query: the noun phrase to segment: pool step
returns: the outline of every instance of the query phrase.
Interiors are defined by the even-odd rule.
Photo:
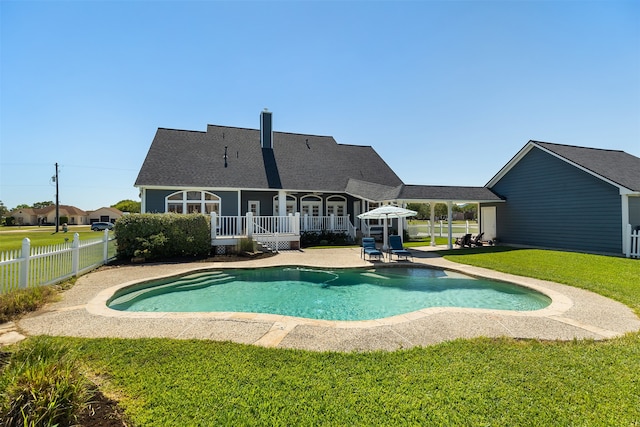
[[[167,293],[184,291],[203,288],[223,282],[234,280],[234,276],[221,272],[213,275],[205,273],[201,273],[185,276],[173,282],[157,285],[148,286],[119,296],[113,299],[110,303],[119,305],[132,303],[135,299],[139,298],[148,293],[156,293],[161,290],[165,290]]]

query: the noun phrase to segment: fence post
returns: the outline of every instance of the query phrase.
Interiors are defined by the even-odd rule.
[[[442,237],[443,223],[443,222],[441,219],[439,222],[440,226],[439,237]]]
[[[469,234],[469,222],[470,221],[466,220],[466,229],[465,233],[468,234]]]
[[[77,276],[79,269],[79,252],[80,254],[79,248],[80,244],[79,235],[78,233],[74,233],[74,237],[72,243],[72,274],[73,276]]]
[[[29,267],[30,257],[30,239],[25,237],[22,242],[21,257],[23,260],[20,265],[19,284],[18,282],[19,288],[26,288],[28,284]]]
[[[333,213],[330,215],[329,227],[332,232],[335,230],[335,217]]]
[[[105,228],[103,235],[103,263],[106,264],[108,260],[108,250],[109,234],[109,230]]]
[[[210,222],[211,222],[210,226],[211,232],[211,241],[213,245],[213,242],[216,238],[216,231],[217,218],[216,220],[217,215],[216,212],[211,212],[210,217]]]

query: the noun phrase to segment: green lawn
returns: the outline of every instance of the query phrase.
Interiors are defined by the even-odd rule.
[[[269,349],[225,342],[142,339],[136,340],[108,339],[54,338],[80,358],[86,371],[101,381],[103,392],[119,400],[133,426],[278,425],[395,425],[580,426],[640,426],[640,333],[632,333],[620,338],[604,341],[541,342],[534,340],[492,339],[461,339],[428,347],[392,352],[344,353]],[[618,299],[640,312],[640,261],[562,252],[482,248],[446,254],[452,260],[540,278],[568,282]]]
[[[100,238],[103,232],[91,231],[89,225],[84,226],[70,226],[67,233],[62,231],[62,227],[59,227],[59,232],[55,233],[55,226],[47,226],[39,227],[35,226],[21,227],[0,227],[0,251],[5,251],[19,249],[22,247],[22,242],[25,237],[29,238],[32,246],[42,246],[65,243],[65,239],[72,241],[75,233],[78,232],[80,240],[88,240]]]
[[[640,316],[640,260],[625,258],[566,252],[531,249],[516,249],[497,246],[447,251],[440,252],[449,260],[518,275],[553,281],[593,291],[624,303],[633,308]]]

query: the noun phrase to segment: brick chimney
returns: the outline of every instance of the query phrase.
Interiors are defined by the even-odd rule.
[[[273,149],[273,136],[272,117],[272,113],[265,108],[260,114],[260,132],[261,146],[263,149],[266,148]]]

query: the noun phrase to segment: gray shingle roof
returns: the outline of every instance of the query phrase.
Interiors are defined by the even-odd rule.
[[[277,132],[273,133],[273,156],[264,156],[260,143],[259,130],[209,125],[206,132],[165,129],[158,129],[135,183],[136,186],[164,186],[261,189],[276,188],[302,191],[306,190],[343,192],[352,178],[376,184],[399,186],[403,182],[371,147],[338,144],[333,137]],[[227,168],[223,158],[227,146]]]
[[[563,158],[580,166],[604,178],[630,190],[635,191],[640,191],[640,158],[634,156],[623,151],[592,148],[558,144],[536,141],[530,141],[530,143],[548,150]]]
[[[489,202],[499,201],[503,200],[489,189],[485,187],[443,186],[411,185],[404,185],[397,199],[406,200],[436,200],[462,202],[471,202],[476,201]]]
[[[395,187],[367,182],[355,179],[350,179],[345,190],[348,194],[365,199],[373,201],[377,201],[396,200],[403,186],[395,186]]]

